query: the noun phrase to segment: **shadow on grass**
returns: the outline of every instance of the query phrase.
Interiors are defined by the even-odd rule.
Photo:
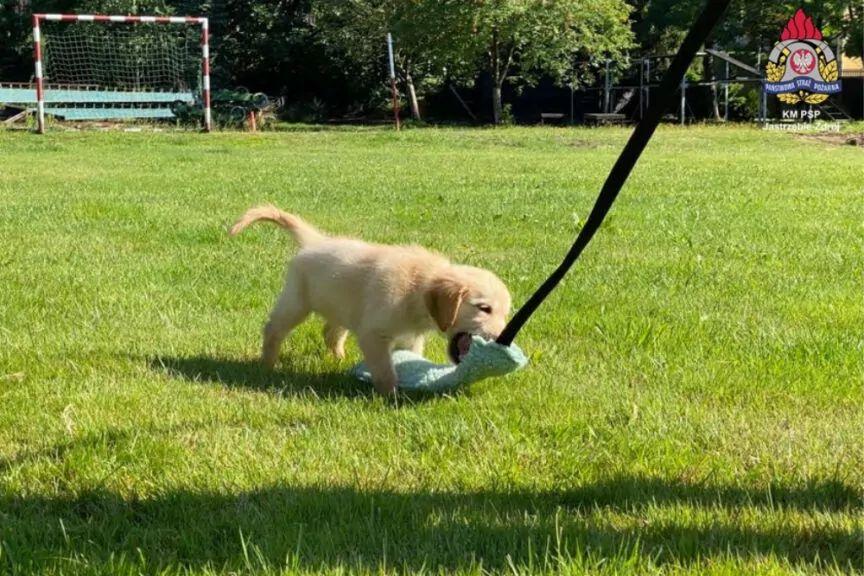
[[[374,571],[384,565],[409,571],[473,569],[508,570],[509,564],[540,567],[545,560],[555,562],[581,553],[626,564],[636,551],[657,564],[689,564],[733,556],[757,560],[769,554],[794,564],[857,566],[864,560],[857,535],[825,520],[817,530],[812,525],[798,526],[775,517],[769,525],[760,525],[744,508],[768,518],[785,507],[817,514],[841,510],[853,515],[860,507],[856,490],[835,482],[774,490],[771,496],[737,487],[688,485],[656,479],[618,477],[563,492],[404,492],[336,487],[296,487],[280,485],[237,493],[176,491],[139,499],[126,499],[102,489],[66,496],[0,495],[0,540],[8,553],[0,563],[41,569],[70,557],[100,569],[123,557],[146,573],[165,567],[235,569],[244,567],[249,556],[254,565],[315,569],[348,567]],[[670,520],[647,522],[637,513],[648,506],[672,506],[683,502],[698,508],[680,511]],[[751,518],[737,523],[738,516]]]
[[[199,355],[188,357],[151,356],[146,359],[151,370],[190,382],[203,382],[219,384],[231,388],[240,388],[267,391],[286,396],[307,396],[311,394],[321,398],[370,398],[374,395],[372,385],[358,380],[350,374],[348,365],[343,366],[341,372],[319,373],[304,371],[287,363],[274,370],[266,370],[258,361],[232,359]],[[419,390],[400,391],[399,396],[411,404],[424,402],[442,397],[441,393]],[[459,391],[450,391],[451,396]]]
[[[220,384],[230,388],[241,388],[273,392],[283,395],[296,396],[313,394],[320,397],[365,397],[373,395],[371,386],[358,381],[349,375],[347,365],[343,372],[322,373],[306,372],[289,365],[273,370],[266,370],[257,360],[240,360],[199,355],[188,357],[177,357],[155,356],[146,359],[151,370],[164,373],[171,377],[193,382],[203,382]]]

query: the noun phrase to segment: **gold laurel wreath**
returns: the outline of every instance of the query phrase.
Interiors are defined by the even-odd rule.
[[[766,68],[766,75],[769,82],[777,82],[781,80],[784,74],[785,70],[785,66],[768,61]]]
[[[794,93],[782,93],[777,95],[778,99],[782,102],[789,104],[794,104],[799,102],[803,99],[798,94]]]
[[[835,59],[830,62],[827,62],[824,57],[820,57],[819,62],[819,70],[822,77],[826,82],[837,81],[839,74],[837,60]]]
[[[817,104],[821,103],[826,100],[827,100],[828,96],[827,94],[823,94],[809,94],[804,97],[804,102],[810,104]]]

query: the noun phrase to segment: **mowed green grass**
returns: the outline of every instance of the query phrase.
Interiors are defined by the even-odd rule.
[[[381,399],[345,375],[348,366],[324,354],[318,319],[301,326],[286,343],[280,368],[270,375],[256,367],[261,328],[294,248],[286,234],[265,224],[229,239],[226,227],[249,206],[268,200],[328,230],[386,243],[420,243],[464,262],[493,269],[508,283],[518,306],[547,275],[568,249],[629,132],[625,129],[305,130],[268,134],[0,133],[0,574],[193,574],[218,572],[692,574],[856,572],[862,570],[862,320],[864,152],[750,128],[666,128],[659,130],[602,229],[573,271],[517,338],[532,360],[525,371],[479,384],[452,396]],[[443,344],[436,339],[428,354],[443,361]],[[360,359],[352,342],[349,361]]]

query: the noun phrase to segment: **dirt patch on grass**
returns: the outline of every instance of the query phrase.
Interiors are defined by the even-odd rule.
[[[835,145],[840,145],[855,146],[864,148],[864,132],[860,133],[849,133],[845,134],[839,133],[824,133],[800,135],[801,138],[808,140],[816,140]]]

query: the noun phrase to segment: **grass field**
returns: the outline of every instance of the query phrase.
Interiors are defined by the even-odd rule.
[[[661,128],[600,233],[566,282],[527,326],[518,341],[532,359],[527,369],[503,379],[482,382],[452,397],[402,397],[396,406],[343,375],[347,366],[323,354],[319,320],[303,325],[288,341],[276,374],[257,369],[259,332],[293,249],[286,235],[264,225],[230,240],[225,229],[246,207],[266,200],[299,213],[326,230],[384,242],[419,243],[500,273],[519,304],[552,269],[570,244],[628,133],[625,129],[377,130],[304,130],[266,134],[52,133],[46,137],[0,132],[0,574],[154,574],[236,572],[364,572],[696,574],[856,572],[862,569],[862,378],[864,151],[745,128]],[[443,344],[436,340],[429,353],[443,361]]]

